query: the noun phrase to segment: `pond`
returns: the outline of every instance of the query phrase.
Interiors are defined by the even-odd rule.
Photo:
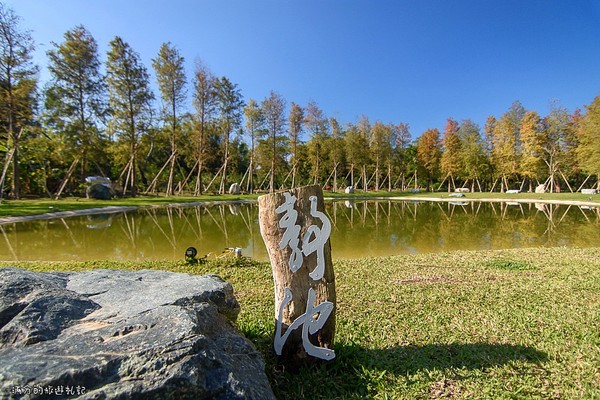
[[[332,222],[332,254],[334,258],[349,258],[443,251],[565,246],[574,247],[600,247],[600,208],[570,205],[512,203],[372,201],[338,201],[326,203],[326,210]],[[138,209],[132,212],[31,221],[0,225],[0,260],[38,260],[61,261],[109,259],[114,260],[174,260],[184,258],[185,248],[195,246],[200,254],[220,255],[227,247],[241,247],[244,255],[261,261],[268,258],[258,227],[258,209],[256,204],[243,203],[203,206]]]

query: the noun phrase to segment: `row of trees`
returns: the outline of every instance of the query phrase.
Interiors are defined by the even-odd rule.
[[[163,43],[152,63],[162,106],[157,108],[149,71],[129,44],[117,36],[110,42],[105,64],[101,63],[97,42],[84,26],[78,26],[65,33],[63,43],[53,43],[47,54],[51,80],[38,90],[38,67],[32,64],[34,44],[30,33],[20,27],[20,18],[0,2],[0,131],[4,163],[0,182],[1,196],[7,181],[10,196],[81,194],[86,175],[108,176],[117,183],[120,193],[135,196],[138,192],[199,195],[206,191],[226,192],[229,183],[238,182],[248,192],[317,183],[335,190],[350,185],[367,190],[442,186],[446,181],[449,188],[466,185],[479,190],[532,187],[542,183],[552,191],[583,184],[591,174],[597,180],[600,172],[600,98],[596,98],[585,111],[572,113],[556,104],[545,118],[516,102],[499,118],[489,117],[483,129],[468,119],[459,123],[449,117],[443,135],[436,129],[429,129],[414,142],[407,123],[373,123],[363,116],[357,122],[344,124],[326,114],[314,100],[303,106],[286,100],[274,90],[263,100],[244,99],[238,86],[226,77],[218,77],[199,61],[195,63],[191,80],[186,76],[184,58],[172,43]]]
[[[492,191],[497,185],[501,191],[516,185],[518,189],[532,191],[535,186],[543,185],[544,190],[559,191],[565,187],[572,191],[579,189],[594,175],[594,182],[599,182],[600,130],[600,99],[598,96],[583,114],[578,110],[571,114],[563,107],[555,103],[547,116],[542,117],[535,111],[528,111],[517,100],[499,119],[491,115],[486,121],[483,138],[478,126],[467,120],[460,124],[449,117],[443,136],[435,129],[428,130],[418,139],[418,154],[429,182],[436,178],[448,182],[448,190],[454,183],[455,178],[459,178],[464,182],[471,182],[471,188],[482,188],[480,181],[483,177],[486,188],[490,183]]]

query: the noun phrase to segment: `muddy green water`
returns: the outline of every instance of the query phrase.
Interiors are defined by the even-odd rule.
[[[332,223],[331,241],[333,258],[350,258],[459,250],[503,249],[508,248],[550,246],[600,247],[600,209],[565,205],[502,203],[453,203],[386,201],[337,201],[325,204]],[[0,260],[42,260],[57,261],[109,259],[114,260],[169,260],[182,259],[187,246],[195,246],[201,256],[208,253],[219,254],[227,247],[242,247],[244,255],[266,261],[267,255],[258,227],[257,204],[223,204],[215,206],[151,209],[141,209],[133,212],[14,223],[0,225]]]

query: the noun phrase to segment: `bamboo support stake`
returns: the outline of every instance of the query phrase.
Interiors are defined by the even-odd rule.
[[[571,193],[573,193],[573,190],[567,179],[564,174],[560,169],[559,172],[561,175],[564,181],[568,187]]]
[[[581,185],[577,190],[576,192],[580,192],[585,184],[589,179],[592,176],[590,175],[589,174]]]
[[[205,190],[208,191],[216,179],[224,168],[225,164],[223,164],[213,178],[208,185]]]
[[[66,175],[60,186],[60,187],[54,198],[54,200],[58,200],[58,199],[62,193],[68,182],[75,168],[79,161],[79,158],[75,158],[75,159],[68,170]]]
[[[147,189],[144,193],[145,195],[156,188],[157,181],[164,170],[169,164],[170,163],[172,158],[176,156],[176,153],[172,153],[168,160],[167,161],[158,172],[153,179]]]

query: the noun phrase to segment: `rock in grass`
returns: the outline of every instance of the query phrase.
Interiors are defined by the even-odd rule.
[[[0,268],[0,393],[11,398],[21,398],[17,391],[28,387],[78,389],[83,399],[101,398],[178,399],[274,399],[264,371],[264,360],[248,340],[243,337],[234,326],[239,310],[231,285],[214,275],[201,276],[149,270],[137,271],[101,270],[73,273],[40,273],[14,268]]]
[[[114,190],[109,186],[105,184],[97,183],[90,186],[86,189],[86,194],[87,198],[97,199],[102,200],[111,200],[115,195]]]

